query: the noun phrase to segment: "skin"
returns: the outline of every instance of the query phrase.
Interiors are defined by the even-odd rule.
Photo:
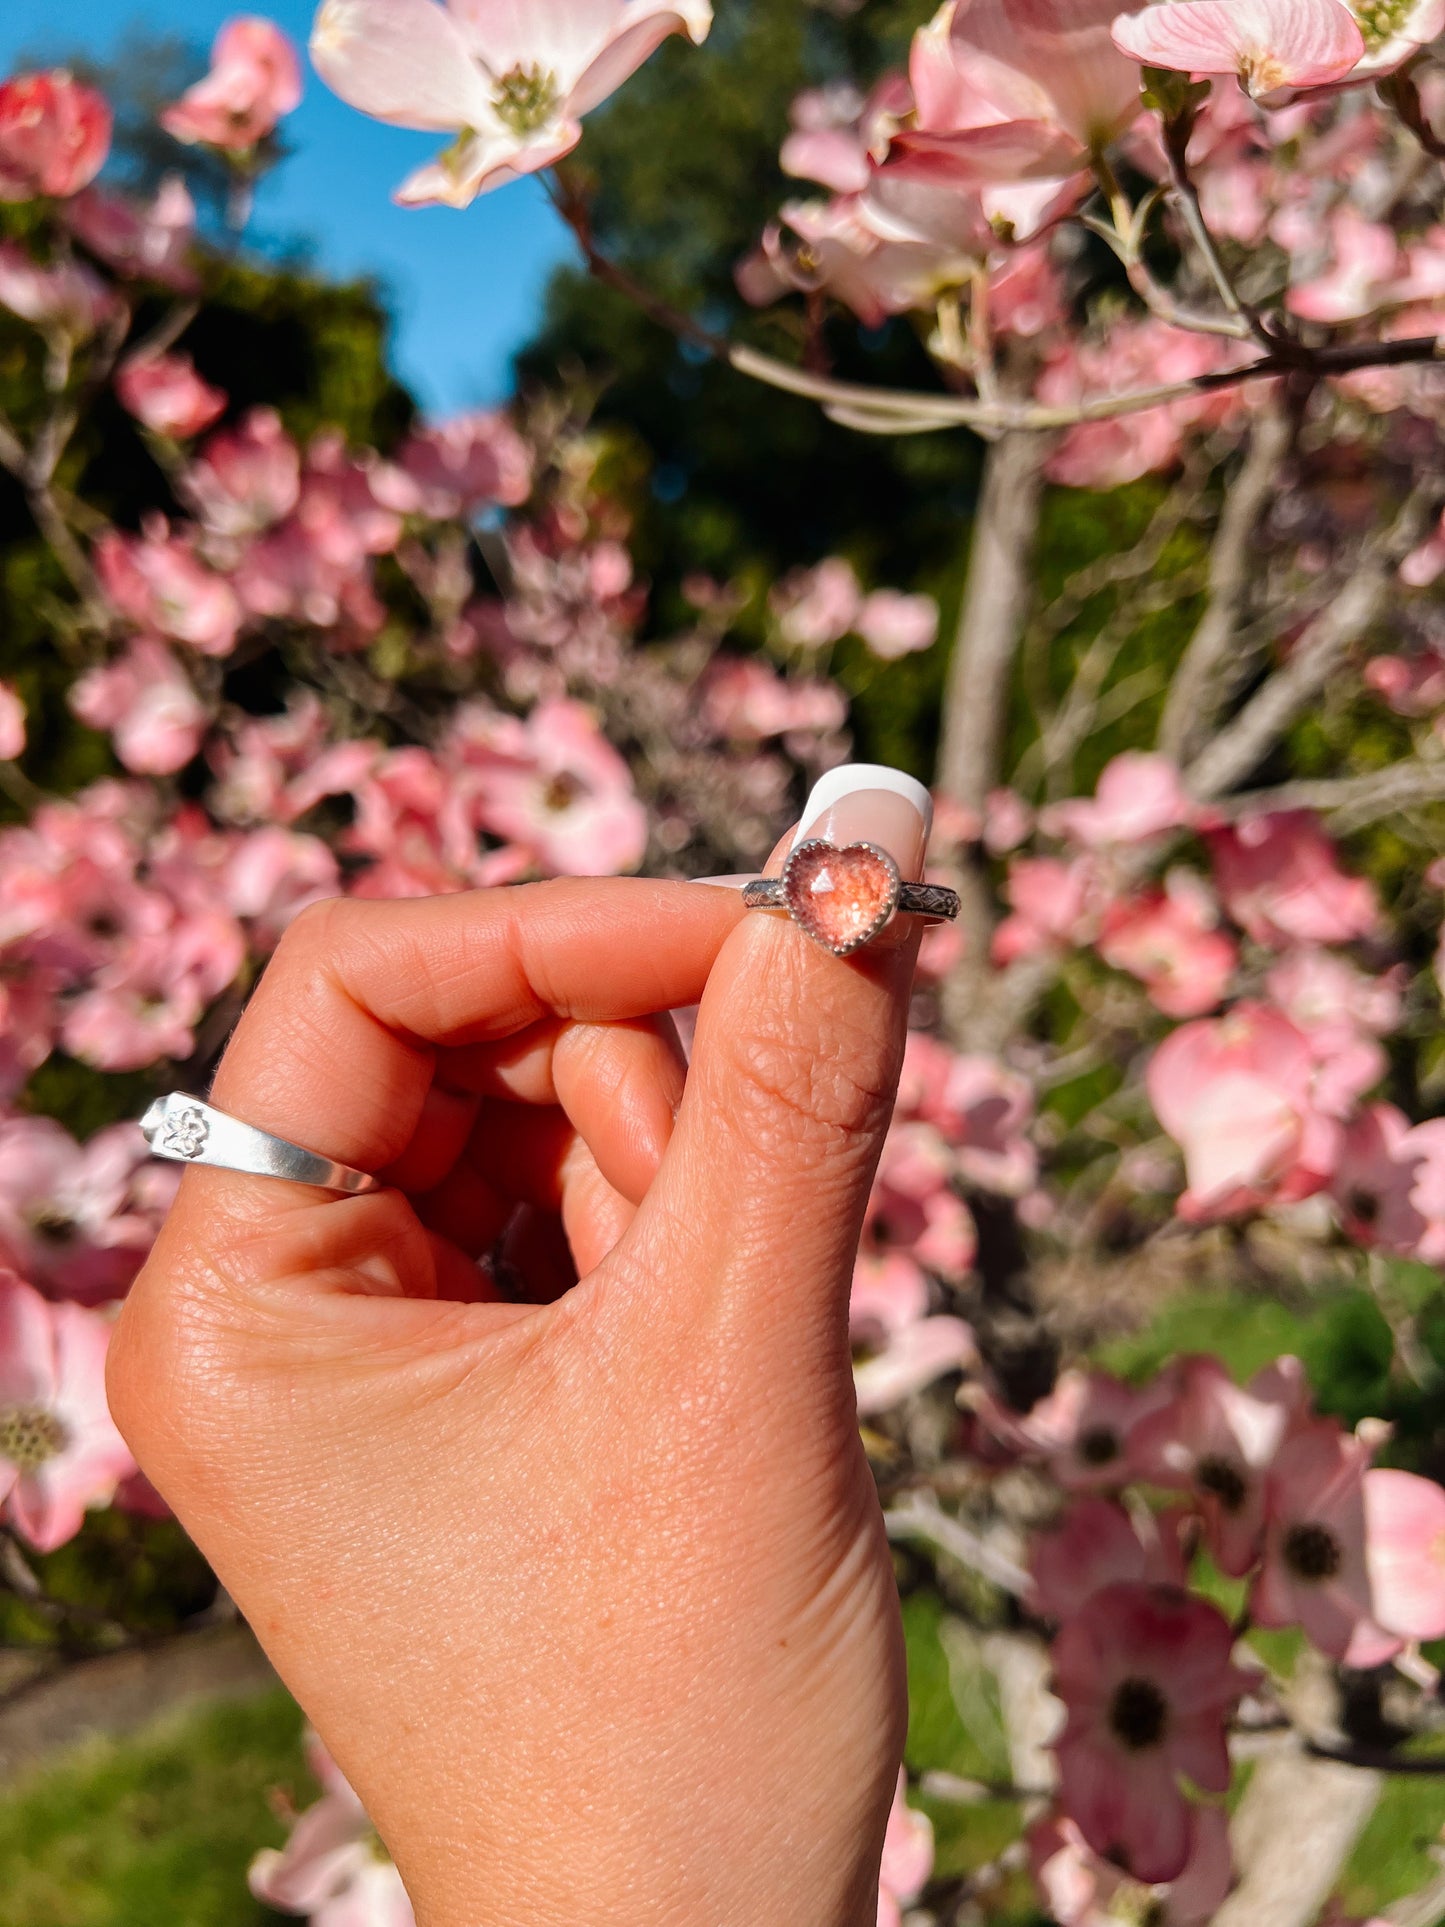
[[[287,934],[232,1042],[212,1093],[220,1108],[387,1179],[383,1193],[344,1201],[274,1181],[194,1167],[111,1344],[110,1388],[116,1419],[353,1783],[400,1866],[422,1927],[679,1926],[874,1927],[880,1852],[905,1721],[902,1644],[892,1568],[855,1420],[846,1306],[856,1242],[899,1071],[916,935],[839,962],[778,916],[744,914],[735,893],[682,884],[571,880],[420,902],[319,905]],[[508,1248],[508,1303],[476,1263],[523,1205]],[[688,1074],[666,1011],[703,1001]]]

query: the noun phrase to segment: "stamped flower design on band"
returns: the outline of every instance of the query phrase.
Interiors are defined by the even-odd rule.
[[[204,1153],[209,1136],[209,1125],[201,1111],[194,1107],[187,1107],[166,1118],[161,1138],[161,1150],[183,1159],[192,1160]]]

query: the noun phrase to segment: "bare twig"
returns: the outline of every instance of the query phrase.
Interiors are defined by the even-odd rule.
[[[885,1511],[884,1520],[890,1539],[921,1539],[1010,1593],[1021,1594],[1029,1586],[1029,1576],[1022,1566],[981,1535],[941,1509],[930,1493],[915,1491]]]
[[[1342,834],[1382,819],[1414,805],[1445,801],[1445,759],[1428,762],[1412,760],[1356,777],[1296,781],[1266,789],[1243,792],[1223,800],[1220,806],[1229,816],[1238,817],[1272,811],[1308,809],[1332,816],[1335,830]]]

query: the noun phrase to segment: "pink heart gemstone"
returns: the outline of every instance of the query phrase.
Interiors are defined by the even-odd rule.
[[[785,901],[791,917],[810,937],[837,956],[848,956],[879,934],[897,909],[901,878],[896,864],[886,851],[864,842],[840,848],[818,838],[797,845],[790,854],[783,875]]]

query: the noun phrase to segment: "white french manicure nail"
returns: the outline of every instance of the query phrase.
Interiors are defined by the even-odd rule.
[[[932,799],[925,785],[893,767],[868,764],[845,764],[826,773],[815,785],[802,812],[794,843],[821,837],[838,846],[861,842],[873,843],[893,857],[904,880],[918,880],[922,875],[933,815]]]

